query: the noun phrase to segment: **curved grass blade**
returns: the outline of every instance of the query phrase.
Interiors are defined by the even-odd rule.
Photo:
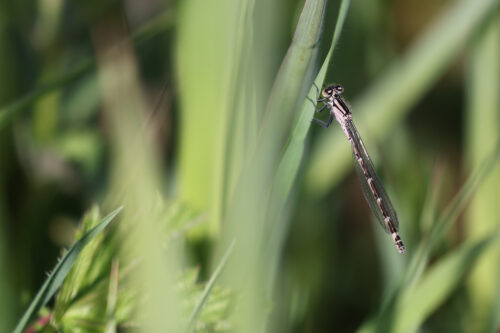
[[[266,325],[268,314],[266,307],[268,296],[268,268],[276,253],[269,253],[267,243],[275,222],[266,220],[266,209],[274,176],[298,111],[311,84],[318,55],[317,49],[321,34],[326,7],[326,0],[306,0],[292,42],[282,63],[272,89],[255,147],[248,155],[248,162],[244,165],[229,204],[225,222],[224,235],[227,244],[236,238],[234,253],[235,259],[229,262],[226,272],[231,289],[240,291],[238,298],[238,304],[232,316],[242,332],[256,332]],[[256,249],[255,244],[266,245]]]
[[[280,249],[287,226],[279,218],[283,211],[286,201],[289,196],[296,178],[304,153],[306,139],[314,115],[315,105],[307,99],[305,99],[282,157],[279,163],[273,183],[268,212],[268,217],[270,221],[276,221],[272,234],[272,238],[269,242],[270,246]],[[317,96],[317,90],[314,85],[319,87],[323,85],[327,70],[331,64],[331,58],[336,45],[341,33],[350,5],[351,0],[343,0],[340,5],[339,11],[330,47],[325,59],[308,94],[310,99],[316,100]],[[271,250],[270,253],[278,253],[278,250],[275,251]]]
[[[261,191],[267,191],[279,161],[280,152],[288,134],[288,130],[291,126],[299,103],[303,101],[305,96],[304,89],[310,87],[311,82],[306,82],[312,73],[312,68],[317,56],[317,47],[320,36],[326,1],[316,1],[308,0],[305,4],[291,45],[280,68],[271,93],[258,140],[257,149],[249,154],[251,158],[240,176],[240,182],[233,196],[233,205],[227,217],[228,220],[238,220],[236,216],[247,216],[244,212],[251,212],[244,221],[249,220],[250,226],[254,221],[255,212],[263,211],[261,207],[266,207],[266,198],[261,196]],[[248,208],[258,202],[258,206],[254,209]],[[237,224],[244,225],[242,220]]]
[[[322,29],[323,19],[325,13],[326,1],[306,1],[291,45],[280,68],[269,99],[268,105],[261,130],[259,143],[266,144],[268,138],[274,138],[282,139],[276,142],[281,145],[288,135],[288,131],[305,96],[306,90],[310,88],[315,62],[317,61],[318,45]]]
[[[457,219],[472,197],[475,191],[489,175],[500,158],[500,141],[494,152],[482,164],[479,169],[470,176],[459,192],[438,219],[431,227],[427,237],[422,240],[414,254],[403,277],[399,282],[386,290],[386,295],[378,316],[377,320],[370,320],[364,324],[360,331],[372,331],[376,329],[377,332],[387,332],[391,325],[395,319],[398,305],[397,303],[404,291],[411,291],[420,281],[431,255],[438,244],[442,239],[446,232]]]
[[[477,189],[481,185],[497,164],[500,158],[500,141],[498,141],[494,151],[469,178],[458,193],[453,200],[447,207],[430,229],[427,238],[423,239],[418,248],[415,255],[412,259],[405,275],[404,282],[406,286],[410,285],[420,277],[426,266],[432,252],[443,238],[446,232],[457,219],[471,199]]]
[[[58,263],[33,300],[14,330],[13,333],[22,333],[30,321],[47,302],[51,299],[63,282],[66,276],[69,272],[77,258],[79,253],[82,251],[86,244],[92,240],[96,236],[101,233],[104,229],[124,207],[119,207],[108,215],[97,225],[80,238],[64,256]]]
[[[187,332],[191,332],[195,329],[195,325],[205,306],[215,285],[216,280],[217,280],[226,264],[227,261],[235,245],[235,240],[230,245],[226,252],[223,256],[207,283],[200,298],[192,312],[189,321]]]
[[[299,114],[299,117],[295,125],[284,153],[277,170],[273,190],[274,192],[278,191],[280,194],[276,193],[272,196],[276,202],[276,211],[279,213],[283,207],[286,200],[290,192],[298,171],[304,150],[305,142],[311,123],[314,113],[315,105],[306,99],[303,104]],[[318,74],[314,82],[316,86],[322,86],[327,70],[330,65],[331,58],[336,44],[338,40],[350,6],[350,0],[343,0],[340,6],[338,17],[330,47],[326,57]],[[313,84],[310,89],[308,96],[314,101],[317,97],[317,91]]]
[[[390,133],[392,128],[409,112],[411,107],[432,85],[452,62],[477,28],[499,3],[495,0],[480,0],[476,1],[462,0],[453,3],[453,7],[438,18],[406,54],[383,74],[363,96],[355,101],[353,108],[356,112],[357,126],[362,133],[371,133],[373,141],[379,139]],[[351,155],[349,148],[344,144],[341,131],[324,131],[312,151],[311,161],[306,171],[306,188],[310,194],[320,196],[338,182],[351,166]],[[329,169],[328,173],[321,172]]]
[[[287,145],[284,153],[279,163],[273,183],[268,209],[268,217],[269,221],[275,221],[273,230],[269,244],[273,249],[268,252],[278,254],[279,253],[287,227],[286,221],[279,219],[282,213],[298,173],[304,152],[307,135],[314,115],[315,105],[307,99],[305,99]],[[317,90],[315,86],[321,87],[325,78],[327,70],[331,64],[331,58],[336,45],[341,33],[351,2],[350,0],[342,0],[340,6],[336,24],[329,50],[314,82],[309,91],[308,97],[313,100],[317,99]],[[271,281],[275,280],[272,275]]]
[[[365,323],[358,331],[363,333],[378,332],[414,332],[428,317],[435,310],[446,300],[473,265],[477,262],[478,258],[494,244],[500,240],[500,232],[494,233],[471,244],[464,244],[458,249],[447,255],[434,264],[416,284],[414,288],[406,290],[394,303],[392,313],[386,313],[377,318],[373,318]]]
[[[107,321],[105,329],[105,333],[114,333],[117,331],[116,314],[116,309],[118,301],[119,277],[119,260],[117,259],[112,261],[112,263],[109,281],[109,288],[107,298],[107,302],[106,311]]]
[[[415,286],[402,296],[396,307],[394,315],[394,332],[414,332],[425,320],[432,313],[445,301],[462,280],[464,276],[477,261],[480,256],[487,251],[492,244],[499,241],[500,237],[499,231],[490,235],[472,244],[464,244],[458,249],[447,255],[441,259],[430,268]]]

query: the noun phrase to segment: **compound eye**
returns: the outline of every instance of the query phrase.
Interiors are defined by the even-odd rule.
[[[335,90],[337,93],[341,93],[345,90],[344,89],[341,85],[337,85],[336,87],[335,85]]]
[[[334,87],[328,86],[330,87],[326,87],[322,92],[323,97],[331,97],[333,95],[334,91]]]

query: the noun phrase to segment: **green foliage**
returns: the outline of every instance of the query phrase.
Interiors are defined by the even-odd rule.
[[[111,1],[70,3],[41,1],[36,7],[25,2],[0,4],[0,288],[0,331],[10,331],[20,309],[28,309],[17,324],[15,332],[135,332],[298,332],[341,331],[384,332],[445,331],[495,331],[500,323],[498,204],[500,143],[500,81],[499,6],[496,0],[455,1],[443,10],[434,1],[394,3],[380,1],[186,0],[170,4]],[[352,162],[348,143],[336,125],[327,130],[311,125],[318,90],[330,79],[344,86],[347,100],[363,88],[364,92],[353,99],[352,115],[375,161],[383,166],[380,175],[395,203],[408,253],[400,257],[378,226],[368,227],[369,212],[356,183],[347,173]],[[53,265],[61,247],[70,248],[40,288],[40,274]],[[123,205],[117,226],[103,231],[120,209],[103,218],[99,207],[107,210]],[[75,223],[86,209],[79,225]]]
[[[107,320],[107,297],[111,281],[111,263],[116,250],[116,241],[112,242],[109,236],[101,234],[86,246],[70,271],[56,298],[53,317],[53,325],[64,331],[101,331]],[[121,324],[131,317],[133,309],[132,299],[135,293],[127,289],[125,282],[134,264],[120,266],[118,285],[121,288],[115,311],[113,311],[115,322]],[[85,232],[99,220],[99,209],[94,206],[83,219],[81,232]]]
[[[199,288],[193,288],[189,285],[187,286],[192,288],[187,291],[195,291],[193,299],[197,302],[190,308],[192,308],[188,326],[188,331],[192,331],[192,330],[204,332],[204,331],[219,330],[225,329],[231,327],[223,320],[227,315],[229,297],[228,296],[229,290],[216,286],[215,283],[225,265],[234,246],[234,241],[226,252],[218,265],[214,271],[210,279],[206,284],[203,289]],[[192,283],[194,283],[196,279],[192,279]]]
[[[16,327],[14,332],[22,332],[26,327],[31,318],[36,315],[39,310],[50,300],[59,288],[72,268],[80,253],[84,250],[86,245],[99,235],[121,210],[121,208],[119,208],[114,211],[105,217],[97,224],[85,233],[68,251],[62,258],[51,273],[46,281],[40,289]],[[80,279],[83,277],[75,277],[75,279]]]
[[[457,54],[497,4],[496,0],[489,0],[471,1],[463,0],[454,4],[428,28],[401,59],[394,60],[391,66],[369,87],[364,94],[353,102],[353,109],[356,110],[355,120],[361,133],[369,132],[372,139],[383,138],[394,128],[399,125],[404,116],[421,96],[432,88],[434,83],[451,64],[456,58]],[[307,172],[308,189],[313,196],[322,193],[338,182],[348,169],[351,162],[350,152],[344,143],[339,132],[330,131],[324,133],[314,148]],[[316,175],[326,169],[330,171],[320,179]]]
[[[76,332],[100,332],[118,327],[127,327],[142,326],[147,324],[133,316],[139,303],[147,301],[147,295],[134,289],[131,277],[134,271],[142,269],[140,260],[125,262],[118,260],[119,245],[116,232],[100,233],[82,247],[78,241],[69,252],[81,249],[76,260],[68,261],[61,270],[67,273],[55,300],[53,314],[43,314],[42,318],[51,315],[50,327],[57,330]],[[191,313],[192,326],[196,332],[209,332],[228,328],[230,324],[226,322],[230,294],[228,289],[214,285],[226,262],[231,249],[229,249],[210,279],[206,284],[199,283],[199,269],[191,269],[179,273],[176,289],[184,296],[183,306],[185,312]],[[170,226],[166,230],[164,239],[168,240],[174,237],[184,237],[190,229],[197,225],[193,220],[198,218],[195,213],[178,203],[172,203],[169,209],[161,208],[165,212],[160,216],[161,223]],[[105,225],[116,212],[101,220],[99,208],[95,205],[83,218],[81,227],[76,236],[76,240],[89,239],[88,233],[95,227]],[[53,291],[44,298],[45,302],[41,302],[29,313],[33,314],[53,295]],[[62,273],[58,273],[57,276],[49,279],[60,281]],[[57,285],[50,290],[57,289]]]
[[[458,286],[465,274],[485,251],[490,244],[498,240],[499,233],[487,237],[473,244],[468,244],[464,245],[442,258],[429,269],[414,288],[403,293],[394,315],[394,331],[398,332],[409,331],[415,331],[450,295]]]
[[[500,97],[498,93],[500,86],[500,75],[490,75],[500,71],[500,38],[499,15],[498,11],[483,27],[484,33],[478,34],[472,44],[473,50],[468,62],[467,111],[465,118],[466,128],[466,163],[471,168],[477,167],[500,141]],[[500,247],[498,246],[480,259],[468,282],[471,293],[472,310],[469,315],[469,319],[472,324],[467,327],[471,330],[484,331],[493,331],[497,328],[500,318],[498,308],[498,295],[500,291],[498,284],[494,282],[500,278],[500,271],[497,264],[500,253]],[[499,193],[498,184],[500,184],[500,166],[496,165],[475,196],[467,213],[466,224],[468,239],[475,240],[497,231],[500,224],[499,216],[500,208],[497,203]]]

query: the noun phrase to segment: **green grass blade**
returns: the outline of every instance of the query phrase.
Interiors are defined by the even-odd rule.
[[[453,3],[453,7],[438,18],[435,24],[431,26],[406,54],[383,74],[360,99],[354,101],[352,110],[358,127],[361,133],[370,133],[373,140],[379,140],[391,132],[390,129],[397,125],[409,111],[411,107],[432,85],[449,66],[469,39],[471,35],[488,14],[499,4],[497,0],[480,0],[474,1],[462,0]],[[318,141],[312,153],[311,162],[306,172],[306,180],[308,191],[316,195],[321,195],[330,189],[334,184],[338,182],[352,165],[351,153],[340,131],[325,131]],[[330,170],[326,174],[323,170]]]
[[[288,132],[305,97],[306,92],[310,89],[313,73],[314,66],[317,60],[317,55],[318,47],[326,4],[326,1],[318,1],[318,2],[306,1],[291,45],[281,66],[271,92],[264,120],[259,143],[266,144],[269,138],[278,138],[277,144],[281,146],[287,137]],[[273,149],[269,148],[270,151],[279,150],[280,146]]]
[[[267,191],[285,141],[294,119],[295,114],[305,97],[304,89],[310,87],[311,81],[306,83],[311,76],[313,66],[317,57],[317,46],[319,39],[326,2],[322,1],[317,2],[308,0],[305,4],[293,41],[281,66],[272,91],[261,130],[256,151],[252,154],[252,159],[245,169],[241,177],[240,192],[237,192],[234,201],[246,206],[242,210],[248,210],[248,203],[258,202],[261,208],[265,198],[261,197],[251,198],[254,200],[239,200],[238,194],[244,197],[250,193],[242,188],[252,188]],[[234,214],[240,215],[239,210],[234,208]],[[254,212],[259,210],[250,210]]]
[[[230,245],[226,252],[215,269],[206,285],[200,298],[192,312],[189,320],[189,324],[187,332],[192,332],[195,326],[197,321],[203,310],[206,304],[218,278],[221,274],[222,271],[225,266],[234,247],[235,242],[233,241]]]
[[[477,171],[473,173],[465,183],[452,201],[438,219],[431,227],[427,238],[423,239],[411,261],[405,276],[405,284],[410,284],[418,279],[424,270],[434,249],[442,240],[446,232],[457,219],[471,199],[474,193],[492,171],[497,164],[500,157],[500,140],[493,152],[482,164]]]
[[[424,233],[428,233],[434,222],[438,217],[438,207],[439,199],[443,185],[442,178],[444,170],[443,171],[443,166],[438,163],[434,169],[433,173],[432,178],[427,187],[427,193],[425,196],[425,200],[422,206],[422,212],[420,220],[421,220],[420,224]]]
[[[429,258],[437,246],[442,240],[446,232],[457,219],[470,200],[475,191],[484,181],[491,172],[497,163],[500,156],[500,144],[497,144],[496,150],[484,161],[477,171],[472,174],[464,184],[459,192],[431,227],[426,237],[421,240],[418,247],[414,252],[407,269],[403,277],[397,285],[392,286],[386,290],[386,295],[384,298],[384,302],[379,312],[379,318],[377,322],[369,321],[362,327],[361,332],[371,325],[378,326],[378,331],[384,331],[396,316],[397,306],[396,301],[403,290],[412,290],[420,280],[429,262]]]
[[[432,313],[446,300],[462,280],[464,276],[477,261],[480,256],[494,243],[498,242],[500,233],[496,232],[472,244],[467,244],[463,245],[458,249],[447,255],[434,264],[431,268],[409,292],[403,295],[396,308],[394,316],[394,332],[411,332],[417,329],[425,320]]]
[[[93,59],[84,60],[72,70],[64,74],[45,83],[8,104],[0,107],[0,130],[7,126],[14,117],[20,113],[27,110],[41,98],[54,91],[63,88],[68,84],[75,81],[91,71],[95,69],[95,63]],[[160,33],[168,29],[172,26],[172,20],[170,12],[166,12],[148,23],[144,27],[139,29],[133,36],[135,42],[140,43],[144,42]]]
[[[431,267],[415,284],[413,288],[402,289],[402,291],[397,298],[393,299],[391,306],[392,311],[382,313],[376,318],[372,318],[365,322],[358,331],[363,333],[378,332],[412,332],[418,328],[428,317],[432,313],[446,300],[462,280],[464,276],[477,261],[480,256],[494,244],[500,240],[500,233],[497,232],[491,235],[471,244],[466,244],[442,258]]]
[[[466,118],[464,122],[466,129],[466,161],[469,168],[476,168],[500,140],[500,65],[500,12],[496,12],[474,42],[468,63],[466,91],[468,100]],[[471,306],[467,316],[470,323],[469,331],[493,332],[498,328],[499,318],[498,304],[500,306],[500,287],[497,282],[500,278],[500,269],[498,265],[498,259],[500,255],[500,247],[495,247],[494,251],[490,251],[480,261],[472,273],[468,283]],[[497,165],[474,196],[466,215],[466,233],[468,239],[473,240],[480,238],[500,228],[500,207],[498,203],[500,192],[500,165]]]
[[[304,152],[306,138],[314,115],[315,106],[307,98],[301,108],[298,119],[294,127],[290,138],[284,153],[280,161],[273,184],[269,212],[271,221],[278,221],[278,217],[282,212],[283,208],[292,188],[298,172]],[[331,58],[336,44],[339,38],[350,4],[350,0],[342,0],[333,36],[329,50],[320,70],[314,82],[319,87],[321,87],[325,78],[327,70],[331,63]],[[280,246],[285,226],[280,223],[276,223],[276,230],[273,236],[277,238],[270,241],[273,246]],[[309,92],[308,96],[313,100],[317,98],[317,91],[316,87],[312,86]]]
[[[275,188],[279,188],[282,192],[280,196],[278,207],[283,207],[284,203],[290,191],[296,176],[303,154],[305,142],[314,114],[315,105],[306,99],[303,105],[287,146],[278,168]],[[328,53],[314,82],[319,87],[321,87],[325,78],[327,70],[331,63],[331,57],[341,32],[350,4],[350,0],[343,0],[341,4],[333,38]],[[313,100],[318,97],[316,87],[312,86],[308,95]]]
[[[239,291],[238,304],[234,311],[233,318],[242,332],[259,332],[266,323],[268,314],[266,303],[268,299],[268,266],[275,254],[267,252],[261,247],[256,249],[255,244],[264,244],[276,221],[266,221],[266,208],[268,204],[269,193],[278,164],[297,113],[311,84],[318,55],[317,49],[327,1],[306,0],[292,42],[282,63],[271,92],[255,149],[249,152],[249,158],[240,175],[238,184],[232,195],[232,200],[229,205],[225,223],[225,234],[226,244],[235,239],[234,259],[229,262],[226,272],[227,280],[231,282],[230,289]]]
[[[500,140],[498,140],[493,148],[493,151],[482,163],[476,172],[473,172],[471,176],[463,186],[454,199],[443,213],[439,220],[433,225],[430,231],[430,244],[431,248],[436,246],[438,242],[442,240],[446,231],[450,228],[452,223],[457,220],[458,217],[469,202],[476,191],[492,172],[498,163],[500,158]]]
[[[225,211],[226,203],[240,173],[243,159],[248,156],[249,146],[254,144],[258,125],[252,118],[258,118],[253,93],[254,80],[251,74],[259,68],[252,63],[253,48],[252,39],[253,21],[252,17],[254,0],[236,1],[223,1],[186,1],[180,6],[177,48],[179,90],[182,108],[181,117],[181,132],[179,152],[179,174],[181,186],[180,198],[200,209],[206,210],[211,217],[209,223],[199,226],[193,235],[198,238],[206,234],[216,234]],[[221,18],[214,21],[213,17]]]
[[[64,74],[60,77],[40,87],[36,88],[22,97],[7,105],[0,108],[0,130],[2,129],[19,113],[26,110],[41,98],[51,92],[63,87],[69,83],[72,82],[81,77],[86,73],[93,68],[93,62],[89,60],[86,60],[69,73]]]
[[[31,303],[14,330],[14,333],[22,333],[30,321],[38,312],[52,297],[57,291],[60,286],[71,269],[73,264],[77,260],[78,255],[91,240],[102,232],[122,209],[122,206],[109,214],[96,226],[90,230],[77,241],[56,266]]]
[[[105,253],[107,249],[105,245],[103,248],[103,240],[106,234],[100,234],[87,243],[85,247],[80,253],[78,258],[67,275],[64,282],[59,289],[53,309],[52,319],[55,324],[59,324],[67,311],[71,306],[78,292],[86,284],[95,279],[95,275],[101,274],[103,266],[97,256],[98,253]],[[100,211],[96,204],[83,216],[81,223],[81,229],[75,235],[76,242],[83,235],[97,225],[102,219]]]
[[[107,298],[106,314],[107,318],[105,333],[114,333],[117,331],[116,314],[116,310],[118,301],[119,279],[119,260],[113,260],[111,268],[110,276],[109,281],[109,288]]]

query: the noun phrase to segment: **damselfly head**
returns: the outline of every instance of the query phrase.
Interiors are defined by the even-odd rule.
[[[344,90],[342,86],[340,85],[330,85],[323,89],[322,94],[323,97],[330,97],[334,95],[335,94],[341,94],[343,91]]]

